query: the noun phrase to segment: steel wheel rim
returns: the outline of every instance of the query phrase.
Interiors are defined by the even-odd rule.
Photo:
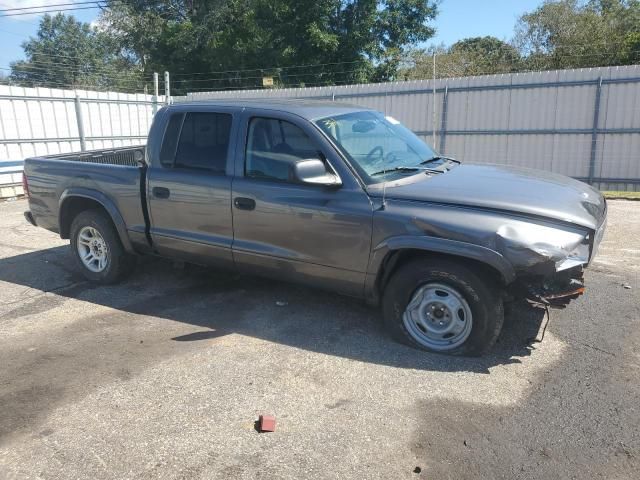
[[[421,345],[435,351],[447,351],[457,348],[467,340],[471,332],[473,324],[472,312],[467,302],[459,291],[449,285],[438,283],[428,283],[418,288],[409,302],[403,315],[403,324],[413,339]]]
[[[77,250],[81,261],[86,268],[95,273],[99,273],[103,271],[107,268],[109,260],[109,251],[106,242],[98,230],[90,226],[85,226],[79,232],[77,238]]]

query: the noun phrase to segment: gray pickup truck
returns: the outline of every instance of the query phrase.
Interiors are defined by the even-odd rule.
[[[583,292],[583,270],[594,257],[605,228],[606,202],[598,191],[581,182],[551,173],[497,165],[466,165],[438,154],[395,119],[374,111],[333,102],[240,100],[177,104],[163,108],[155,116],[146,146],[30,158],[25,161],[24,187],[29,197],[28,222],[69,238],[78,266],[90,280],[105,283],[117,282],[133,269],[136,255],[151,254],[322,287],[382,306],[384,322],[395,339],[426,351],[479,356],[493,345],[503,325],[503,302],[524,298],[537,305],[562,307]]]

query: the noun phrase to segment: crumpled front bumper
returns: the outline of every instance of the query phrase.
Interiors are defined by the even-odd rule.
[[[596,255],[598,251],[601,242],[604,236],[607,224],[607,205],[605,199],[605,205],[603,215],[601,219],[597,229],[594,235],[594,239],[591,247],[591,251],[589,261],[589,265]]]
[[[536,307],[565,308],[570,302],[583,294],[586,288],[584,282],[584,271],[582,267],[576,267],[558,276],[546,281],[541,284],[531,283],[525,285],[526,293],[525,298],[527,302]]]
[[[606,203],[602,217],[596,230],[591,236],[591,241],[589,257],[586,263],[574,266],[568,269],[561,271],[540,281],[521,282],[526,290],[526,299],[531,305],[547,308],[565,308],[570,302],[583,294],[586,288],[584,282],[584,270],[593,260],[597,252],[605,233],[607,221]]]

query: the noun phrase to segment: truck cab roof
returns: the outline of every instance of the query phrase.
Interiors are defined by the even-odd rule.
[[[220,99],[197,101],[190,101],[173,104],[164,108],[170,111],[186,111],[191,110],[195,107],[215,107],[236,108],[240,110],[247,109],[253,109],[269,111],[277,111],[291,113],[299,116],[308,120],[312,120],[329,116],[343,114],[371,109],[351,104],[324,100],[292,99],[277,99],[238,99],[220,100]]]

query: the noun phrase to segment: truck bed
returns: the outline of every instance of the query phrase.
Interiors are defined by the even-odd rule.
[[[133,147],[129,146],[116,148],[78,152],[65,153],[36,157],[33,159],[50,160],[58,160],[78,162],[105,164],[113,165],[130,166],[136,167],[139,160],[143,160],[145,156],[146,145]]]
[[[137,161],[144,159],[146,146],[138,146],[59,154],[29,158],[25,160],[24,172],[28,179],[30,194],[30,210],[37,225],[58,233],[60,221],[58,216],[65,197],[71,194],[93,198],[100,198],[114,206],[121,215],[127,229],[136,232],[145,232],[145,222],[142,205],[141,184],[141,170]]]

